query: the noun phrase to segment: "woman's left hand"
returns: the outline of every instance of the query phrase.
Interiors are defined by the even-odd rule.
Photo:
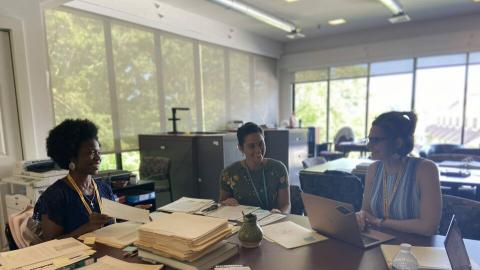
[[[134,206],[137,208],[144,209],[148,210],[149,209],[152,207],[152,204],[142,204]]]

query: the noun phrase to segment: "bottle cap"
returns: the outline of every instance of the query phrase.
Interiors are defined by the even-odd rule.
[[[412,246],[410,244],[406,243],[403,243],[400,245],[402,251],[403,250],[408,250],[408,251],[410,250]]]

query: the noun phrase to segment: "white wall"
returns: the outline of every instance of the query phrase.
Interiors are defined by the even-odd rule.
[[[12,48],[17,96],[24,158],[28,159],[41,158],[46,157],[45,144],[45,139],[49,130],[53,124],[53,114],[50,93],[47,86],[47,57],[44,35],[44,30],[40,5],[52,2],[43,0],[1,0],[0,11],[0,28],[6,29],[10,30],[12,41]]]
[[[298,70],[353,64],[365,63],[369,62],[407,58],[423,56],[463,52],[480,50],[480,17],[478,14],[465,16],[447,18],[440,20],[408,23],[395,25],[385,28],[368,30],[334,36],[324,37],[312,40],[300,41],[286,44],[284,53],[279,62],[280,78],[284,78],[280,83],[280,119],[287,118],[291,113],[291,104],[292,100],[290,86],[293,79],[292,72]]]

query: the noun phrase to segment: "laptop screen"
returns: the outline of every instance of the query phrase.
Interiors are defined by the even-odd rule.
[[[453,215],[450,224],[446,237],[444,244],[452,269],[453,270],[467,270],[471,269],[471,265],[469,259],[462,237],[461,232],[456,220],[455,215]]]

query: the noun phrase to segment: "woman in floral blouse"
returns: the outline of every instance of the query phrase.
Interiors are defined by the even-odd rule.
[[[234,163],[223,170],[220,177],[220,200],[223,205],[237,205],[239,204],[255,206],[276,212],[288,213],[290,209],[289,189],[287,169],[282,162],[272,159],[264,157],[266,150],[263,131],[259,126],[249,121],[237,130],[238,148],[245,155],[245,159]]]

